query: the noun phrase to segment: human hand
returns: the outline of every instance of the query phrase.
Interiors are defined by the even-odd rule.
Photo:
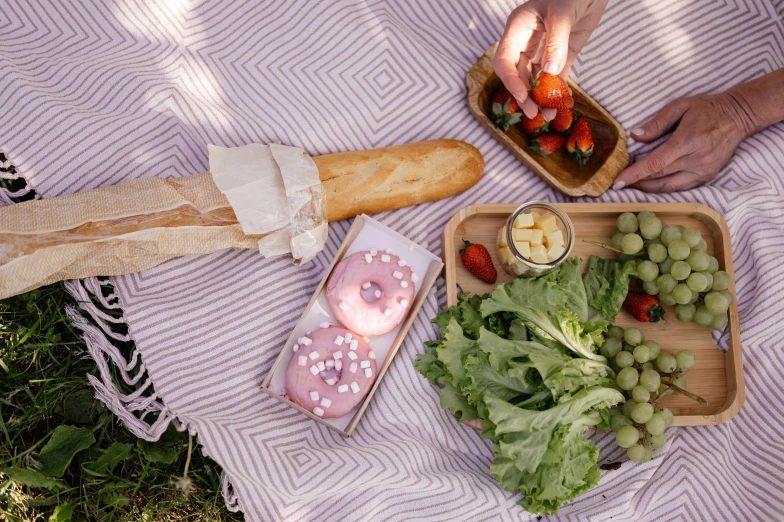
[[[608,0],[530,0],[517,7],[508,18],[504,34],[499,43],[494,60],[494,69],[506,87],[516,99],[523,112],[530,118],[535,117],[539,108],[528,96],[531,76],[542,70],[551,74],[559,75],[566,85],[572,64],[596,27],[606,7]],[[555,117],[556,109],[543,108],[541,113],[548,122]]]
[[[677,125],[671,137],[644,157],[622,171],[616,179],[613,188],[617,190],[629,185],[647,192],[671,192],[691,189],[713,179],[729,160],[742,140],[753,132],[753,125],[744,109],[733,96],[727,93],[715,95],[701,95],[673,100],[640,129],[631,130],[631,135],[635,140],[648,143],[657,140]]]

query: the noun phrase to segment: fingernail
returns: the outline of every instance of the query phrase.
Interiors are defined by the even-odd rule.
[[[556,62],[550,61],[544,65],[543,70],[545,72],[551,74],[557,74],[558,70],[558,65]]]
[[[551,108],[541,108],[542,114],[544,119],[549,122],[551,121],[556,117],[557,113],[557,109]]]
[[[645,134],[645,133],[644,129],[640,128],[636,128],[631,131],[631,134],[638,136],[644,136]]]
[[[532,101],[530,97],[529,97],[520,105],[524,114],[530,119],[535,118],[540,108]]]
[[[615,190],[619,190],[625,187],[626,185],[627,184],[623,181],[618,181],[613,185],[613,189]]]

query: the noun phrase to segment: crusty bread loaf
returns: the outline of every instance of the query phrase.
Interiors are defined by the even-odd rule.
[[[335,221],[352,217],[361,214],[371,214],[440,199],[457,194],[473,186],[482,176],[484,164],[482,155],[476,148],[464,142],[455,140],[434,140],[372,150],[345,152],[314,157],[327,198],[328,205],[328,221]]]

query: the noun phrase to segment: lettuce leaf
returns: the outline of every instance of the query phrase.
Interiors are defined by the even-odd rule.
[[[590,256],[588,268],[583,279],[584,286],[587,293],[587,299],[590,309],[588,320],[604,319],[610,322],[614,320],[621,308],[628,292],[630,276],[636,275],[636,265],[634,261],[623,262],[615,260],[601,258],[597,256]]]

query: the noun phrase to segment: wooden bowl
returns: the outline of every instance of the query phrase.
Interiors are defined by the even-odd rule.
[[[565,194],[573,197],[586,196],[598,197],[611,186],[615,178],[630,162],[626,144],[627,136],[620,124],[606,111],[573,82],[569,81],[575,103],[574,111],[588,119],[594,139],[594,152],[586,165],[581,167],[563,151],[544,157],[530,151],[527,137],[518,125],[513,125],[505,132],[495,127],[487,115],[491,113],[492,100],[496,91],[503,84],[494,71],[492,62],[498,43],[495,43],[466,74],[467,101],[470,112],[485,127],[487,131],[528,168],[552,186]]]

